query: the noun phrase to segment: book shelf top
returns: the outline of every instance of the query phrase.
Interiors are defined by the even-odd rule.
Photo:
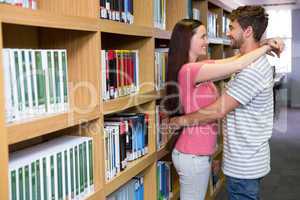
[[[63,15],[55,13],[55,14],[46,11],[40,10],[32,10],[4,4],[0,4],[0,21],[4,23],[32,26],[52,28],[68,29],[72,30],[91,31],[98,31],[98,20],[91,18],[86,17],[70,16]]]

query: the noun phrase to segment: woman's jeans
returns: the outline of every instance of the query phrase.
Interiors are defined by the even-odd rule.
[[[189,154],[185,154],[178,151],[175,148],[172,153],[172,157],[173,163],[179,176],[180,188],[180,200],[204,200],[207,190],[208,182],[211,170],[211,165],[210,156],[200,156]]]

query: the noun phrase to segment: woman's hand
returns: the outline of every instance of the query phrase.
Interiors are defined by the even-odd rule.
[[[284,49],[285,45],[282,39],[280,38],[271,38],[269,39],[263,40],[261,43],[261,45],[265,45],[269,46],[269,50],[267,52],[268,55],[274,56],[274,53],[278,56],[276,57],[280,57],[280,55]]]

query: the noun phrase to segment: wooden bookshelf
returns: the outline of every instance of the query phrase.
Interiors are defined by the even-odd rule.
[[[13,149],[19,143],[28,143],[24,146],[31,146],[33,140],[42,142],[45,136],[55,137],[66,134],[72,129],[72,134],[94,137],[93,162],[95,191],[85,199],[92,200],[103,199],[140,173],[144,173],[145,200],[154,200],[157,196],[156,178],[157,174],[157,161],[170,154],[165,147],[156,150],[155,115],[155,102],[165,96],[165,90],[156,91],[154,85],[155,80],[154,63],[154,52],[156,44],[161,42],[167,44],[171,36],[171,31],[176,22],[187,17],[187,0],[166,0],[166,31],[153,27],[153,0],[133,0],[134,24],[126,24],[109,20],[99,19],[99,0],[84,1],[64,0],[38,0],[38,10],[32,10],[8,5],[0,4],[0,55],[3,48],[58,49],[66,49],[68,57],[68,76],[70,85],[68,89],[70,96],[70,108],[68,112],[49,115],[8,124],[5,122],[4,101],[5,97],[2,56],[0,56],[0,119],[0,191],[0,199],[9,199],[9,185],[8,181],[9,161],[9,149]],[[120,112],[139,112],[140,108],[149,115],[149,125],[148,143],[149,153],[142,157],[130,163],[128,167],[109,182],[105,182],[105,163],[103,130],[104,118],[108,115]],[[100,51],[106,49],[139,50],[139,77],[140,87],[138,93],[107,101],[102,101],[102,81]],[[202,22],[207,25],[207,10],[213,8],[221,15],[225,7],[226,13],[230,12],[230,7],[218,0],[192,0],[192,6],[200,10]],[[232,51],[229,46],[230,41],[219,38],[209,38],[213,49],[213,58],[221,58],[225,55],[232,55]],[[172,199],[179,199],[179,180],[176,180]],[[211,200],[215,198],[224,181],[223,179],[210,197]],[[216,152],[215,157],[222,155],[222,147]],[[222,28],[222,20],[218,19],[218,23]]]

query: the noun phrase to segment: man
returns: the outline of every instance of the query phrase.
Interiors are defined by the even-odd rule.
[[[208,123],[226,117],[224,121],[225,129],[224,136],[223,171],[226,176],[228,194],[230,200],[259,200],[260,180],[270,172],[270,157],[269,140],[272,134],[273,122],[273,71],[271,66],[267,60],[266,56],[262,56],[248,67],[236,75],[234,79],[230,81],[226,90],[213,104],[196,112],[170,119],[170,125],[189,126],[195,125],[201,123]],[[228,35],[231,40],[232,47],[240,49],[240,54],[244,54],[259,47],[261,38],[266,29],[268,22],[268,16],[265,12],[265,9],[259,6],[244,6],[233,10],[230,16],[231,23]],[[282,50],[282,46],[278,48]]]

